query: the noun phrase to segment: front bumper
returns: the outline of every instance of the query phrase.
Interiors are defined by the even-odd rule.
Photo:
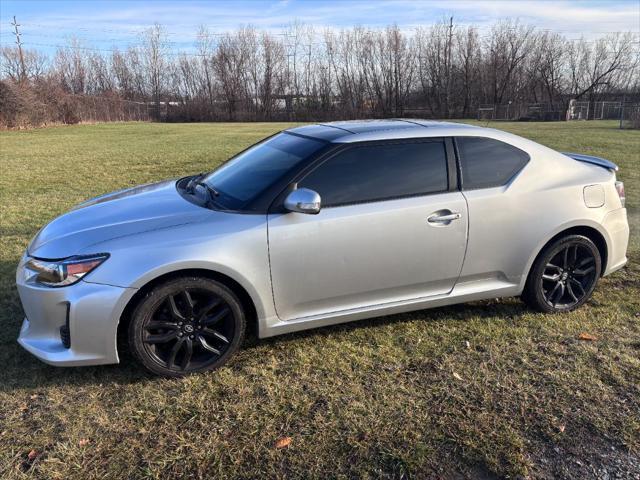
[[[81,281],[71,286],[56,288],[43,287],[26,278],[23,266],[24,257],[16,271],[16,282],[18,291],[26,317],[23,322],[17,342],[35,356],[46,363],[58,366],[74,366],[119,363],[116,338],[118,322],[125,307],[137,290]],[[60,333],[60,326],[69,326],[70,348],[65,348]]]

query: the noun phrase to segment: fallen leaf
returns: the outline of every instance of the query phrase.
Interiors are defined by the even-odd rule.
[[[452,376],[458,380],[463,381],[463,379],[458,373],[454,372],[453,372]]]
[[[560,425],[559,428],[559,430],[562,434],[565,430],[565,425]]]
[[[85,438],[81,439],[80,440],[78,443],[79,446],[82,447],[83,447],[89,444],[90,442],[90,440]]]
[[[593,341],[597,340],[597,337],[585,332],[583,332],[579,334],[578,338],[579,340],[588,341]]]
[[[33,449],[30,452],[29,450],[28,456],[27,456],[30,462],[36,459],[38,455],[38,454],[37,450]]]
[[[276,441],[275,446],[278,449],[286,448],[290,445],[292,441],[292,437],[282,437]]]
[[[34,394],[30,396],[30,399],[33,400],[37,399],[39,395],[38,394]]]
[[[19,409],[23,412],[27,411],[29,407],[28,406],[26,403],[24,403],[20,405]]]

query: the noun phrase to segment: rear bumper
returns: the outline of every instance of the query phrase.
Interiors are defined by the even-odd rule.
[[[61,288],[46,288],[25,280],[21,262],[16,275],[17,288],[26,317],[23,322],[18,339],[19,344],[39,359],[49,364],[59,366],[74,366],[118,363],[116,336],[119,319],[126,305],[137,290],[81,281],[74,285]],[[60,326],[69,326],[70,348],[65,348],[60,333]]]
[[[620,269],[626,264],[628,260],[626,255],[628,246],[630,231],[627,216],[626,208],[621,208],[609,212],[604,218],[602,224],[609,237],[607,266],[604,270],[603,276],[608,275]]]

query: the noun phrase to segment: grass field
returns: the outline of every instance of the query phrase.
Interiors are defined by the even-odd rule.
[[[404,314],[260,341],[251,338],[229,365],[213,373],[177,380],[155,379],[129,363],[117,366],[58,369],[44,365],[22,350],[15,342],[23,315],[14,283],[15,266],[29,240],[42,225],[84,199],[127,186],[207,170],[254,141],[286,126],[282,124],[107,124],[0,133],[0,323],[0,478],[301,478],[483,478],[528,476],[534,478],[639,478],[640,463],[640,131],[618,131],[614,122],[566,123],[502,123],[494,125],[558,149],[589,153],[609,158],[621,166],[620,178],[625,181],[632,235],[628,267],[602,281],[589,305],[568,315],[545,315],[529,311],[516,299],[489,301]],[[277,440],[291,437],[288,448],[276,448]],[[582,331],[597,337],[595,341],[579,341]]]

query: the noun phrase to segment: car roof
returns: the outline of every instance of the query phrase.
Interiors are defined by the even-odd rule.
[[[483,128],[459,123],[417,119],[387,119],[383,120],[362,120],[340,121],[301,126],[286,130],[288,132],[336,143],[349,143],[363,141],[385,140],[407,138],[414,138],[457,135],[460,129],[482,130]]]

